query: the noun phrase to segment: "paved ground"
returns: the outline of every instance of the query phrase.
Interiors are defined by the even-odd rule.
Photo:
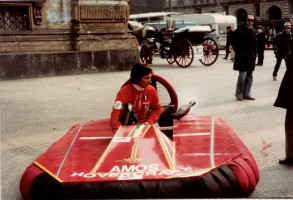
[[[129,72],[116,72],[114,73],[106,73],[42,78],[4,81],[0,81],[1,129],[1,180],[2,188],[1,192],[3,200],[18,200],[22,199],[18,189],[21,176],[28,165],[39,155],[45,151],[55,141],[65,134],[70,127],[80,122],[95,119],[109,118],[115,95],[122,83],[129,78]],[[234,96],[237,77],[238,73],[232,70],[232,61],[222,59],[223,51],[214,66],[206,67],[195,60],[189,68],[179,68],[176,64],[168,65],[166,61],[157,57],[154,61],[153,68],[155,73],[162,76],[170,82],[177,92],[179,99],[179,106],[193,99],[197,101],[197,105],[190,111],[202,115],[211,115],[221,117],[230,124],[252,153],[257,161],[260,172],[260,180],[255,191],[249,198],[293,198],[293,167],[278,165],[278,159],[284,156],[284,126],[285,110],[273,107],[272,105],[277,95],[281,80],[285,70],[284,62],[280,69],[278,81],[272,81],[272,75],[275,59],[272,51],[265,51],[265,61],[263,67],[256,67],[254,74],[254,81],[252,89],[252,94],[257,100],[237,102]]]

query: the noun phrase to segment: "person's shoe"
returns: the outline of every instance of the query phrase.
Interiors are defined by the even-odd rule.
[[[240,96],[236,96],[236,98],[238,101],[242,101],[244,99]]]
[[[273,80],[276,81],[277,81],[277,76],[273,76]]]
[[[225,59],[227,59],[227,57],[222,58]]]
[[[249,97],[243,97],[243,99],[248,100],[255,100],[255,98],[251,97],[247,96]]]
[[[293,158],[283,158],[285,159],[281,159],[279,160],[279,164],[285,165],[289,165],[293,164]]]

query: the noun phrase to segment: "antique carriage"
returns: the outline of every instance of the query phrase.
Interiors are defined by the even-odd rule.
[[[141,46],[140,55],[142,62],[152,63],[153,53],[158,52],[162,59],[166,59],[169,64],[176,62],[179,66],[184,68],[189,66],[193,62],[194,58],[198,58],[201,63],[206,66],[209,66],[215,63],[218,57],[219,49],[217,44],[214,39],[205,37],[209,33],[213,31],[209,26],[199,26],[195,24],[182,23],[176,27],[175,24],[175,20],[168,19],[165,23],[148,23],[137,29],[133,31],[138,41]]]

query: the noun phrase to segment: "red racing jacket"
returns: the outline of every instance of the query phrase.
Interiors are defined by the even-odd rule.
[[[116,132],[121,125],[121,123],[119,119],[122,107],[123,104],[128,103],[132,103],[132,110],[137,117],[139,123],[146,123],[152,124],[156,122],[159,118],[162,111],[162,107],[160,103],[156,89],[150,85],[147,88],[143,88],[135,84],[128,84],[119,90],[112,110],[110,122],[113,132]],[[149,112],[150,108],[151,110],[150,115]]]

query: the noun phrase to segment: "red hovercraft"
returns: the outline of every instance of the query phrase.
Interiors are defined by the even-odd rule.
[[[153,85],[157,90],[163,108],[163,112],[157,125],[122,125],[114,136],[110,126],[109,119],[98,120],[81,123],[74,126],[58,141],[53,144],[48,150],[37,158],[25,171],[20,182],[20,190],[24,199],[68,199],[131,198],[216,198],[247,197],[254,191],[259,179],[259,173],[257,165],[253,157],[241,140],[228,124],[220,118],[209,116],[201,116],[194,114],[188,114],[190,108],[195,104],[194,100],[178,109],[178,101],[176,93],[171,85],[164,79],[157,75],[152,75]],[[128,80],[124,85],[129,84]]]

